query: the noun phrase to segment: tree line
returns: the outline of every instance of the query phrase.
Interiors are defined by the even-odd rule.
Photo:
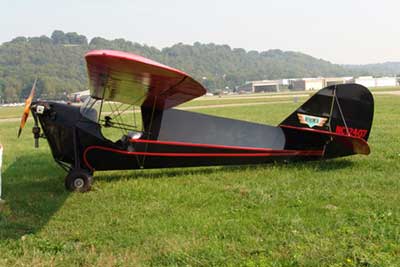
[[[57,29],[50,36],[30,37],[18,37],[0,45],[0,102],[15,102],[23,100],[28,94],[35,78],[38,78],[37,89],[37,97],[49,99],[63,99],[68,94],[75,91],[86,90],[88,85],[84,55],[88,51],[95,49],[111,49],[132,52],[170,66],[183,70],[200,82],[211,92],[221,89],[228,88],[233,91],[246,82],[252,80],[329,76],[338,76],[358,74],[363,72],[331,63],[299,52],[283,51],[276,49],[262,52],[245,50],[240,48],[232,48],[228,45],[204,44],[197,42],[192,45],[180,43],[162,49],[121,39],[109,40],[99,37],[91,38],[90,43],[85,36],[74,32],[65,33]]]

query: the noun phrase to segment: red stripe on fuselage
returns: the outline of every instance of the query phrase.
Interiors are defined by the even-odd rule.
[[[350,134],[346,135],[347,134],[341,134],[333,132],[315,129],[298,127],[296,126],[284,125],[280,125],[281,128],[293,129],[296,130],[310,132],[323,134],[331,136],[343,137],[351,139],[359,140],[360,141],[364,144],[368,146],[368,145],[367,141],[362,138],[355,136],[351,136]]]
[[[97,149],[126,155],[144,156],[167,157],[261,157],[284,156],[322,156],[324,151],[318,150],[303,151],[297,150],[268,150],[268,153],[174,153],[166,152],[162,153],[158,152],[132,152],[105,147],[99,146],[90,146],[85,149],[83,156],[84,163],[92,170],[94,170],[90,164],[87,159],[87,153],[91,150]]]
[[[153,144],[168,145],[179,146],[194,147],[215,148],[223,149],[242,150],[247,150],[264,152],[283,151],[288,151],[286,150],[275,150],[268,148],[242,147],[244,146],[228,146],[224,145],[206,144],[201,144],[185,142],[169,141],[152,140],[140,139],[130,139],[129,141],[132,143],[144,143]]]

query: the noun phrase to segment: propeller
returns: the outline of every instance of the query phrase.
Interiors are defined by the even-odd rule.
[[[35,90],[37,79],[35,79],[35,80],[30,93],[28,97],[25,101],[25,105],[24,110],[22,115],[19,129],[18,134],[18,138],[20,137],[22,130],[23,129],[25,125],[29,115],[30,109],[35,92]]]

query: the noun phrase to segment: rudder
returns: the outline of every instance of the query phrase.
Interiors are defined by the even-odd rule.
[[[370,91],[364,86],[356,84],[340,84],[330,86],[320,90],[280,124],[304,128],[308,128],[332,132],[344,135],[348,135],[361,138],[367,141],[370,133],[373,119],[374,107],[373,97]]]
[[[369,147],[366,141],[368,140],[372,126],[374,107],[374,102],[371,92],[363,86],[356,84],[341,84],[339,85],[333,85],[320,90],[294,112],[283,121],[279,126],[284,130],[286,138],[285,149],[297,149],[301,150],[316,149],[322,149],[324,152],[324,157],[330,158],[355,154],[369,154]]]

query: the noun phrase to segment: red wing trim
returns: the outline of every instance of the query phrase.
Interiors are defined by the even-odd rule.
[[[298,155],[307,156],[322,156],[324,151],[316,150],[305,151],[293,150],[272,150],[267,153],[174,153],[142,152],[130,152],[106,147],[98,146],[90,146],[85,149],[83,156],[84,163],[88,167],[93,171],[94,169],[90,164],[87,159],[87,154],[90,150],[97,149],[108,151],[121,154],[130,155],[148,156],[167,157],[258,157],[281,156],[300,156]]]
[[[92,50],[85,54],[85,58],[100,56],[107,56],[111,58],[127,60],[145,64],[163,69],[177,73],[183,76],[189,76],[188,74],[182,71],[168,66],[152,60],[135,54],[121,51],[113,50]]]

